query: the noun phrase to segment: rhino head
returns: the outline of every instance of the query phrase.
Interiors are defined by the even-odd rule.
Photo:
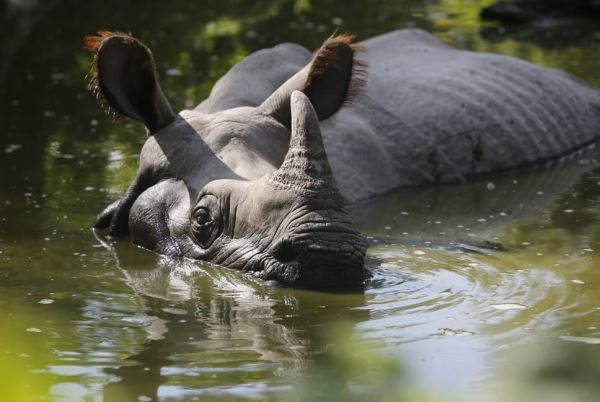
[[[258,106],[245,106],[208,113],[186,109],[176,116],[158,84],[152,53],[140,41],[128,35],[103,32],[98,36],[86,37],[86,46],[95,53],[92,89],[112,110],[144,123],[149,136],[141,151],[137,175],[123,197],[107,207],[97,218],[93,226],[98,229],[108,229],[109,236],[130,235],[134,243],[163,254],[201,260],[244,271],[263,279],[277,281],[287,285],[308,288],[357,287],[365,280],[364,260],[367,246],[366,240],[357,230],[344,205],[344,199],[331,170],[322,140],[319,122],[335,113],[361,86],[354,54],[356,50],[346,37],[330,38],[315,54],[309,64],[286,82]]]

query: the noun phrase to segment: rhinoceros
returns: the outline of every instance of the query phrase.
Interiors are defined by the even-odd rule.
[[[95,220],[93,228],[108,229],[109,236],[129,235],[134,243],[165,255],[207,261],[291,286],[314,288],[361,286],[366,277],[364,261],[368,243],[350,218],[348,207],[404,186],[461,181],[561,157],[594,142],[600,132],[600,93],[566,73],[502,55],[457,50],[442,43],[424,31],[411,29],[391,32],[354,45],[348,34],[330,38],[313,54],[299,45],[287,43],[255,52],[235,65],[215,84],[209,96],[194,109],[174,113],[159,84],[151,51],[140,41],[127,34],[105,32],[85,38],[86,45],[94,54],[92,89],[112,110],[145,124],[148,137],[141,151],[138,172],[123,197],[108,206]]]

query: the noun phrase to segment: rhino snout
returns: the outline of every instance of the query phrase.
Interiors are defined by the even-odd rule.
[[[266,279],[273,279],[290,286],[313,289],[318,288],[343,288],[348,289],[361,287],[368,275],[364,265],[365,256],[368,245],[363,235],[353,229],[340,225],[328,225],[320,228],[293,234],[277,242],[271,249],[269,253],[276,262],[265,269],[262,276]]]

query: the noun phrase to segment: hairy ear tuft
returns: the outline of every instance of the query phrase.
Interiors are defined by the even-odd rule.
[[[88,81],[88,88],[96,99],[103,110],[108,114],[114,118],[116,118],[118,114],[122,114],[122,112],[112,107],[110,103],[107,100],[99,84],[97,63],[98,53],[103,41],[111,37],[120,36],[124,38],[131,37],[131,33],[124,33],[118,31],[114,32],[106,30],[99,30],[96,35],[91,35],[85,36],[83,40],[85,49],[93,54],[93,60],[91,64],[90,69],[86,77]]]
[[[93,53],[94,57],[89,76],[90,81],[88,86],[103,108],[112,114],[118,113],[132,118],[145,124],[148,130],[152,133],[171,123],[176,118],[158,82],[154,60],[150,49],[140,41],[128,34],[120,32],[99,31],[97,36],[88,36],[84,38],[84,47]]]
[[[290,96],[295,89],[302,92],[308,97],[316,112],[319,120],[324,120],[335,114],[344,105],[358,100],[365,92],[367,81],[367,64],[357,56],[365,50],[362,46],[352,43],[353,39],[351,35],[344,34],[329,37],[314,54],[310,62],[301,70],[282,85],[259,106],[264,113],[271,116],[285,126],[290,127]]]
[[[335,34],[326,39],[320,48],[315,52],[303,92],[310,91],[310,86],[316,84],[320,80],[330,80],[333,74],[344,76],[348,71],[345,67],[344,63],[350,62],[351,68],[345,90],[341,95],[344,99],[343,105],[355,103],[365,92],[368,73],[368,64],[356,56],[365,51],[365,47],[361,45],[353,43],[356,36],[344,33],[337,35]]]
[[[131,35],[131,33],[126,33],[118,31],[114,32],[106,30],[101,30],[97,32],[97,35],[90,35],[84,37],[84,48],[89,51],[94,53],[95,57],[96,56],[100,47],[102,42],[109,37],[118,36],[125,38],[128,38],[133,41],[134,39]]]

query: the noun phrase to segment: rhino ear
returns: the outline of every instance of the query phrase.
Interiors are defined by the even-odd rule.
[[[172,122],[176,116],[165,96],[158,82],[154,62],[151,51],[140,41],[127,34],[104,31],[100,31],[97,36],[87,36],[84,40],[85,47],[94,53],[94,61],[92,66],[90,88],[103,105],[113,109],[117,112],[142,122],[152,133],[164,127]]]
[[[264,113],[271,115],[286,126],[290,127],[290,98],[293,91],[298,90],[307,95],[317,114],[320,121],[326,119],[338,111],[344,103],[351,102],[362,95],[365,86],[367,69],[366,63],[356,57],[364,49],[360,46],[352,43],[353,37],[349,35],[341,35],[329,37],[315,53],[309,64],[280,87],[260,106]]]

